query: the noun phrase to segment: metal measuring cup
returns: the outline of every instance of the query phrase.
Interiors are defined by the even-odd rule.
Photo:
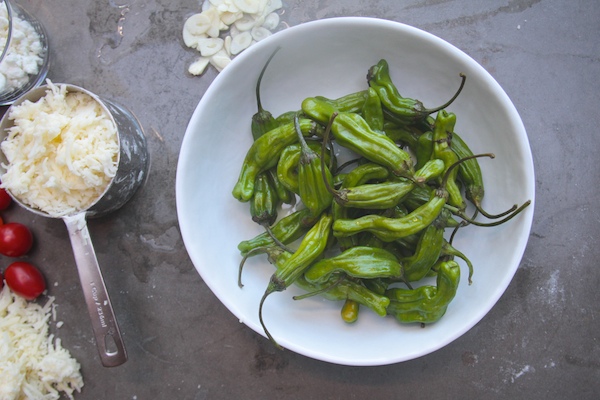
[[[102,195],[97,198],[91,206],[86,209],[61,217],[65,223],[68,231],[80,279],[99,353],[102,364],[107,367],[118,366],[127,361],[127,354],[96,256],[87,226],[86,218],[101,216],[116,210],[122,206],[129,200],[144,181],[148,171],[149,161],[144,133],[139,122],[131,112],[116,103],[100,97],[80,87],[69,84],[53,84],[57,87],[66,86],[68,92],[82,92],[90,96],[101,105],[116,127],[119,149],[117,172],[105,189]],[[42,86],[29,92],[17,100],[11,107],[15,107],[27,100],[34,102],[45,96],[48,86]],[[12,109],[9,108],[0,122],[0,141],[5,140],[8,130],[15,124],[8,117]],[[16,203],[28,210],[43,217],[54,218],[45,212],[31,207],[23,203],[19,198],[8,191]],[[9,162],[0,150],[0,162],[5,165]],[[0,168],[0,176],[6,172],[4,168]]]

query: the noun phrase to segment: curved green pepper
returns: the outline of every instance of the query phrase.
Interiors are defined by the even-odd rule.
[[[275,189],[269,177],[266,173],[260,173],[256,178],[254,193],[250,201],[250,213],[253,221],[263,226],[269,226],[273,224],[277,218],[277,209],[280,202]]]
[[[431,224],[425,228],[420,237],[414,253],[409,257],[399,259],[405,267],[405,277],[410,282],[417,281],[425,277],[437,261],[442,252],[442,248],[444,241],[444,232],[446,224],[446,220],[448,217],[443,210],[439,217]]]
[[[409,153],[397,146],[393,140],[386,136],[375,132],[360,115],[353,113],[346,113],[340,112],[334,119],[331,126],[331,131],[337,143],[342,146],[351,150],[369,160],[389,168],[392,173],[396,175],[412,179],[414,172],[412,160]]]
[[[283,151],[277,164],[276,170],[277,178],[282,185],[288,190],[297,194],[299,193],[298,174],[298,168],[301,152],[301,146],[299,143],[295,143],[286,147]],[[308,146],[312,149],[315,154],[319,155],[321,150],[321,144],[316,142],[307,142]],[[325,155],[325,160],[326,164],[329,164],[331,159],[328,152]]]
[[[336,221],[333,225],[334,236],[339,237],[346,237],[361,232],[367,231],[372,233],[383,241],[390,242],[419,232],[434,221],[441,212],[448,198],[448,193],[442,188],[435,190],[433,195],[428,202],[401,218],[389,218],[384,216],[372,214],[366,215],[356,219],[341,219]]]
[[[241,168],[239,177],[233,189],[232,193],[235,198],[244,202],[249,201],[254,192],[254,185],[256,177],[258,174],[276,165],[279,159],[281,152],[289,145],[297,142],[297,136],[295,123],[281,125],[264,134],[254,141],[247,153]],[[304,135],[308,136],[313,134],[317,126],[314,121],[307,119],[300,119],[300,127]]]
[[[282,218],[271,227],[271,233],[282,243],[289,244],[303,236],[315,223],[317,219],[309,217],[310,212],[306,208],[292,213]],[[251,239],[242,241],[238,245],[238,249],[244,256],[255,249],[264,247],[275,246],[276,244],[272,237],[266,231]]]
[[[367,91],[367,95],[362,107],[362,115],[365,120],[370,127],[372,129],[377,132],[383,131],[384,125],[384,116],[382,108],[381,101],[377,93],[374,89],[370,88]]]
[[[433,135],[433,150],[432,157],[443,160],[444,161],[446,170],[448,170],[460,160],[450,147],[452,140],[452,136],[456,120],[456,115],[445,110],[441,110],[437,115],[434,126]],[[466,207],[460,188],[456,180],[460,165],[456,168],[452,168],[447,179],[446,188],[449,194],[448,203],[462,210]],[[466,161],[461,162],[463,165]]]
[[[332,274],[344,273],[351,277],[368,279],[379,278],[392,278],[403,279],[404,273],[402,265],[399,262],[395,255],[383,249],[363,246],[358,246],[346,250],[337,256],[324,258],[313,264],[304,274],[305,279],[311,283],[323,283],[329,280]]]
[[[298,248],[276,271],[271,277],[268,285],[260,301],[259,308],[259,320],[268,338],[278,347],[280,347],[268,331],[263,321],[262,314],[263,305],[266,298],[272,293],[278,291],[284,291],[299,278],[312,263],[323,253],[327,246],[330,234],[332,219],[329,214],[323,213],[319,220],[306,234],[301,241]]]
[[[396,318],[396,320],[402,323],[433,323],[439,320],[446,312],[448,306],[455,297],[458,287],[460,279],[460,267],[455,261],[445,261],[440,264],[437,277],[436,286],[425,285],[415,289],[392,288],[386,291],[386,296],[390,298],[390,303],[387,309],[388,313]]]
[[[330,206],[333,200],[333,196],[330,192],[329,188],[333,185],[333,177],[329,169],[321,159],[321,157],[307,145],[302,133],[298,118],[296,118],[295,123],[301,148],[300,158],[298,162],[298,193],[301,200],[306,207],[311,211],[311,215],[315,217],[319,215]]]
[[[414,99],[402,97],[392,80],[389,73],[389,66],[386,60],[382,59],[375,65],[370,68],[367,77],[369,86],[375,90],[379,96],[384,107],[386,108],[402,121],[409,124],[425,120],[429,115],[446,107],[453,102],[462,90],[465,80],[465,76],[461,74],[462,80],[461,84],[458,90],[450,100],[443,105],[432,109],[426,109],[421,101]]]

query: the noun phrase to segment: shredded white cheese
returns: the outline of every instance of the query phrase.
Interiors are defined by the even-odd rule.
[[[31,75],[37,76],[43,61],[42,55],[44,48],[39,35],[30,23],[26,20],[19,18],[13,9],[12,22],[11,39],[8,51],[0,64],[0,92],[9,92],[22,87],[28,83]],[[8,16],[6,5],[2,4],[0,7],[0,49],[4,48],[8,37]]]
[[[102,194],[116,173],[119,149],[116,127],[99,103],[87,94],[79,92],[68,93],[65,85],[54,85],[48,80],[48,89],[45,96],[36,102],[26,101],[12,108],[8,117],[15,123],[0,146],[9,163],[1,165],[6,171],[1,178],[2,182],[0,186],[7,189],[24,203],[33,208],[41,210],[54,217],[60,217],[88,209]]]
[[[72,400],[74,392],[80,392],[84,384],[80,369],[80,365],[61,344],[60,340],[49,333],[49,323],[52,313],[54,298],[50,297],[44,306],[30,302],[14,294],[6,285],[0,292],[0,400],[22,400],[27,399],[44,400],[59,399],[62,392]]]

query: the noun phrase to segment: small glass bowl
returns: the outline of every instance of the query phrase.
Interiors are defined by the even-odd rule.
[[[27,74],[28,79],[21,84],[17,85],[5,85],[5,88],[0,88],[0,106],[10,105],[22,95],[32,89],[37,87],[44,82],[48,72],[49,66],[49,44],[47,32],[41,23],[33,16],[17,4],[4,0],[0,0],[0,7],[6,8],[7,20],[7,39],[5,44],[0,53],[0,73],[3,73],[3,66],[11,55],[11,44],[15,39],[16,22],[20,20],[30,24],[39,38],[41,49],[39,55],[41,60],[38,64],[38,70],[37,74]]]

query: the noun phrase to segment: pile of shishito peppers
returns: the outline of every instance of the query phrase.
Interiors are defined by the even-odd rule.
[[[259,319],[269,339],[278,346],[266,327],[261,313],[266,296],[295,284],[307,293],[295,299],[318,294],[333,301],[343,301],[341,316],[348,324],[357,320],[360,306],[368,307],[380,316],[391,315],[402,323],[432,323],[440,319],[455,296],[460,281],[460,268],[454,258],[462,259],[468,266],[470,284],[473,267],[468,258],[451,244],[458,228],[468,225],[493,226],[506,222],[529,205],[530,201],[493,216],[482,209],[484,186],[478,159],[483,156],[493,158],[493,154],[474,155],[454,129],[457,115],[445,110],[459,94],[466,82],[464,74],[457,93],[442,106],[427,110],[419,100],[402,97],[391,79],[387,62],[383,59],[369,69],[366,88],[334,100],[319,96],[305,98],[299,111],[291,111],[276,118],[261,106],[260,82],[276,50],[266,63],[257,81],[256,92],[258,111],[252,118],[251,129],[254,141],[247,153],[232,195],[241,202],[249,202],[252,219],[266,228],[264,233],[240,243],[238,247],[243,257],[239,270],[239,287],[244,263],[247,257],[265,253],[276,269],[260,302]],[[338,166],[334,146],[347,148],[356,158]],[[277,221],[281,203],[293,204],[299,200],[303,206]],[[427,277],[436,277],[436,285],[411,285]],[[474,215],[466,215],[467,201],[474,206]],[[475,221],[478,214],[487,217],[487,222]]]

